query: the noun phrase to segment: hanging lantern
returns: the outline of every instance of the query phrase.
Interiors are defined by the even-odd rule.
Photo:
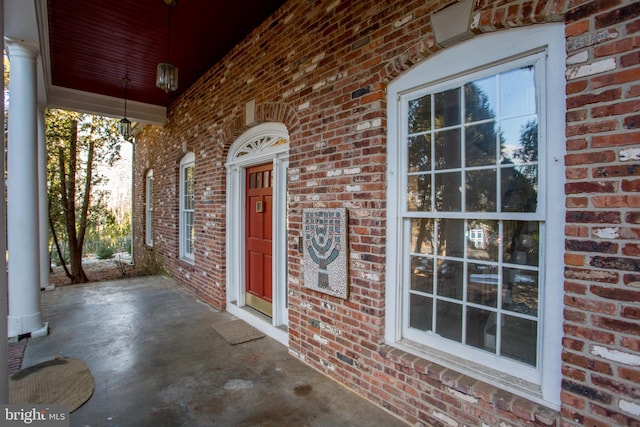
[[[170,62],[171,20],[171,14],[172,6],[176,5],[176,0],[163,0],[168,7],[168,18],[167,41],[167,61],[157,65],[156,86],[166,92],[178,90],[178,68]]]
[[[157,67],[156,86],[166,92],[173,91],[177,90],[178,86],[178,68],[171,63],[165,62],[167,63],[159,63]]]
[[[127,92],[129,79],[126,77],[124,77],[123,80],[125,84],[124,105],[124,117],[119,121],[118,126],[118,130],[122,136],[125,140],[129,140],[131,136],[131,121],[127,119]]]
[[[120,133],[125,140],[129,140],[131,136],[131,121],[129,120],[125,117],[120,120],[118,124],[118,129]]]

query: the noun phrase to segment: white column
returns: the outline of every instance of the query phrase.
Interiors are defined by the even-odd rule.
[[[9,298],[8,335],[14,337],[43,330],[43,324],[40,306],[40,273],[38,199],[38,166],[37,162],[38,142],[36,69],[37,49],[26,43],[14,40],[7,40],[10,66],[8,142],[7,159],[7,229],[9,260],[8,264]]]
[[[40,288],[43,289],[49,287],[50,258],[49,254],[48,215],[47,173],[47,158],[46,139],[45,116],[45,107],[38,107],[37,122],[38,120],[38,200],[39,237],[40,259]]]
[[[0,184],[0,331],[7,331],[7,296],[6,249],[6,221],[5,186]],[[6,404],[9,402],[8,395],[8,347],[7,340],[3,339],[0,333],[0,404]],[[4,35],[4,0],[0,0],[0,34]],[[0,132],[0,152],[5,153],[5,143],[4,132]],[[5,156],[0,156],[0,176],[4,176],[5,170]],[[4,106],[4,77],[0,84],[0,88],[2,91],[2,101]],[[0,111],[0,122],[4,124],[4,107]],[[4,76],[4,60],[0,66],[1,74]],[[4,47],[4,37],[0,42],[0,46]]]

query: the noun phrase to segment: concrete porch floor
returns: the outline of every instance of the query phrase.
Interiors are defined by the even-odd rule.
[[[62,287],[41,294],[44,320],[50,322],[49,336],[29,339],[22,364],[23,368],[60,356],[81,359],[87,364],[94,376],[96,386],[93,397],[70,416],[71,426],[372,426],[406,426],[406,424],[292,357],[285,347],[268,337],[233,346],[229,345],[212,326],[235,318],[228,313],[215,311],[168,278],[158,276]]]

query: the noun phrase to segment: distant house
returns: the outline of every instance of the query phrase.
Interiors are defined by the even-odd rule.
[[[159,258],[171,276],[211,305],[242,318],[287,346],[293,355],[413,425],[467,426],[546,425],[637,425],[640,421],[640,234],[639,230],[640,120],[640,3],[629,1],[314,1],[290,0],[169,106],[166,126],[148,126],[138,135],[135,147],[135,255],[138,265]],[[319,285],[305,279],[305,253],[318,224],[306,221],[306,211],[345,208],[346,241],[332,247],[347,257],[346,269],[333,269],[328,251],[321,254],[330,282]],[[330,292],[331,280],[347,279],[346,299]]]

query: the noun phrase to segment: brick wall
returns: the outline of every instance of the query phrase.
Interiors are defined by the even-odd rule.
[[[384,344],[385,301],[386,147],[386,84],[437,51],[428,16],[449,1],[325,1],[291,0],[171,105],[165,128],[147,126],[136,141],[135,192],[135,253],[138,264],[148,257],[160,257],[168,273],[217,308],[225,308],[225,162],[228,148],[244,130],[244,104],[255,98],[257,121],[280,121],[290,130],[289,201],[289,338],[291,353],[410,423],[429,425],[626,425],[640,422],[640,377],[639,234],[640,140],[636,125],[640,120],[639,3],[619,0],[475,1],[473,31],[478,34],[553,21],[565,21],[567,38],[567,149],[565,285],[565,336],[563,343],[562,409],[560,413]],[[343,300],[305,289],[297,245],[304,207],[346,207],[349,211],[349,299]],[[187,151],[196,153],[196,246],[194,266],[178,260],[178,177],[180,160]],[[154,170],[154,248],[144,248],[144,177],[148,169]]]
[[[640,180],[640,132],[636,129],[640,116],[640,51],[640,2],[591,2],[572,10],[566,15],[567,55],[567,115],[566,198],[565,313],[562,396],[564,417],[577,423],[598,426],[613,425],[637,425],[639,413],[640,351],[640,288],[638,250],[640,197],[638,193]]]

